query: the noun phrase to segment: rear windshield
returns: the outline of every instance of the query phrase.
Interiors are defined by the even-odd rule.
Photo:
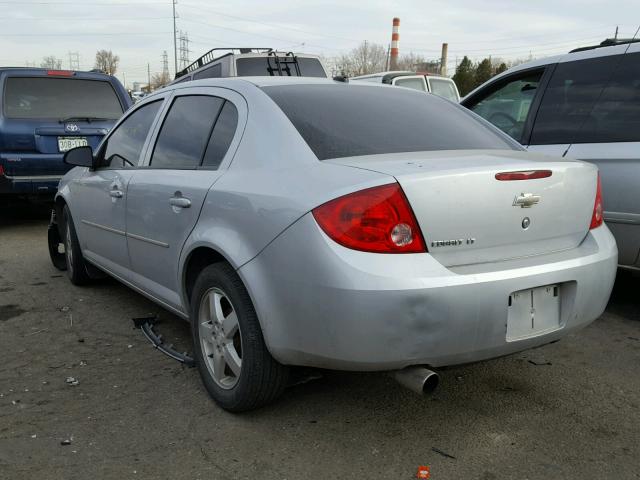
[[[113,88],[109,82],[103,81],[66,78],[28,77],[9,77],[6,81],[4,95],[4,115],[9,118],[52,118],[63,119],[73,117],[86,117],[112,119],[117,119],[122,115],[123,109]]]
[[[429,95],[403,88],[329,84],[325,85],[304,85],[268,86],[262,88],[284,112],[313,151],[320,160],[353,156],[423,151],[472,149],[518,149],[517,145],[483,122],[479,121],[465,109],[433,95]]]
[[[263,57],[249,57],[236,59],[236,66],[237,76],[279,76],[280,74],[277,70],[277,66],[274,56],[269,57],[265,56]],[[312,58],[296,57],[301,76],[310,77],[321,77],[326,78],[327,76],[320,61],[316,58]],[[281,63],[282,76],[299,76],[293,63]],[[291,61],[291,56],[287,58]],[[270,66],[272,71],[268,70]],[[280,57],[281,59],[288,57]]]

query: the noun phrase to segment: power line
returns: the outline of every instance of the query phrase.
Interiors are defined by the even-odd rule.
[[[168,32],[129,32],[107,33],[98,33],[94,32],[88,33],[63,33],[58,32],[54,33],[0,33],[0,37],[14,36],[18,37],[23,36],[36,36],[41,37],[54,36],[142,36],[167,35]]]
[[[282,25],[266,22],[238,16],[221,13],[219,11],[215,11],[208,8],[198,7],[186,4],[182,4],[183,8],[191,9],[210,12],[223,17],[231,18],[243,21],[271,27],[271,28],[284,29],[314,35],[321,37],[333,38],[341,40],[346,40],[354,42],[360,42],[360,40],[333,35],[322,33],[313,32],[289,26],[289,25],[284,26]]]

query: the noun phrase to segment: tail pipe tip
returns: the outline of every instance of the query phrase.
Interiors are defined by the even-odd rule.
[[[393,372],[393,376],[397,382],[412,391],[421,395],[428,395],[433,393],[439,384],[439,375],[435,372],[424,367],[417,366],[415,367],[409,367]]]

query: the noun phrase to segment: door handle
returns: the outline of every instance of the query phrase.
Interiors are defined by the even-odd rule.
[[[191,202],[188,198],[180,197],[174,197],[170,198],[170,204],[175,207],[182,208],[188,208],[191,206]]]
[[[123,196],[123,192],[119,190],[111,190],[110,192],[110,196],[114,198],[122,198]]]

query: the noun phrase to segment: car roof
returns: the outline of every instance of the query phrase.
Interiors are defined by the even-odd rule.
[[[520,71],[524,71],[538,67],[559,63],[563,63],[586,59],[613,55],[624,54],[629,47],[629,43],[625,43],[616,45],[569,52],[564,54],[533,60],[510,68],[498,75],[497,75],[470,92],[462,99],[462,101],[474,95],[488,83],[492,83],[504,77]]]
[[[146,103],[153,101],[154,97],[165,94],[171,91],[187,88],[204,87],[214,87],[234,89],[240,92],[246,91],[248,87],[252,86],[260,88],[274,86],[313,85],[332,85],[341,86],[350,85],[356,88],[392,88],[388,85],[380,83],[356,82],[351,83],[338,81],[328,78],[317,77],[277,76],[251,76],[249,77],[227,77],[202,79],[179,83],[170,84],[151,93],[145,96],[142,102]]]
[[[59,75],[51,75],[52,78],[78,78],[89,79],[93,78],[98,79],[110,79],[115,77],[100,71],[86,71],[61,69],[30,67],[14,67],[8,66],[6,67],[0,67],[0,73],[10,72],[11,73],[17,73],[23,75],[34,75],[36,76],[47,75],[47,72],[72,72],[73,76]]]

